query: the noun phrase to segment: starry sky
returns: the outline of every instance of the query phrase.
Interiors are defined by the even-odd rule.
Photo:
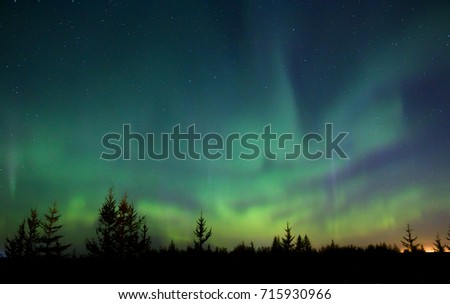
[[[126,192],[138,211],[147,217],[155,247],[166,245],[172,240],[181,247],[191,244],[196,219],[202,211],[213,231],[211,245],[231,248],[243,241],[253,241],[256,246],[269,245],[274,235],[282,235],[287,221],[295,234],[308,234],[315,248],[328,243],[364,245],[386,241],[399,246],[406,224],[410,223],[419,241],[429,248],[436,232],[444,236],[450,223],[450,137],[450,6],[443,1],[142,1],[8,1],[0,3],[0,240],[12,234],[31,208],[37,207],[42,215],[54,201],[61,210],[62,232],[78,252],[83,252],[84,240],[95,235],[97,213],[110,186],[115,185],[117,197]],[[179,123],[183,131],[192,123],[200,133],[260,132],[270,123],[273,131],[294,133],[297,139],[309,132],[323,133],[326,122],[333,123],[336,132],[350,132],[341,145],[350,159],[288,160],[268,160],[261,156],[254,160],[136,160],[100,160],[102,136],[109,132],[121,133],[123,124],[131,124],[133,132],[162,134]]]

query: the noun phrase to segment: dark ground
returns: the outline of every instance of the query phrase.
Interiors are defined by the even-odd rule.
[[[119,284],[134,283],[146,284],[153,283],[292,283],[450,283],[450,254],[374,254],[360,253],[358,254],[317,254],[301,256],[295,255],[241,255],[237,256],[216,254],[184,255],[177,254],[169,255],[156,255],[140,259],[117,259],[79,258],[20,260],[0,259],[0,283],[88,283],[115,283]]]

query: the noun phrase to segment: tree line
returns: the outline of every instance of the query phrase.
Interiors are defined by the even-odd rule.
[[[134,206],[130,203],[126,194],[118,202],[114,195],[114,188],[110,187],[98,214],[98,221],[95,237],[86,239],[85,246],[89,256],[99,258],[139,258],[148,256],[158,251],[152,248],[152,242],[145,216],[139,215]],[[60,217],[58,207],[54,203],[48,210],[43,219],[39,218],[37,209],[31,209],[29,216],[20,223],[15,234],[11,238],[7,237],[5,245],[5,253],[8,258],[60,258],[70,256],[66,253],[72,244],[62,242],[64,236],[59,233],[63,225],[59,223]],[[363,248],[352,246],[339,246],[332,240],[330,244],[323,246],[318,250],[313,248],[310,240],[307,235],[295,237],[292,233],[292,228],[288,222],[282,237],[274,236],[271,246],[255,248],[252,241],[249,246],[243,242],[235,247],[229,254],[278,254],[283,253],[302,254],[323,253],[341,251],[388,252],[399,253],[400,249],[395,245],[391,246],[384,243],[373,245]],[[212,228],[207,228],[206,221],[201,212],[193,232],[193,239],[194,247],[188,246],[184,252],[194,252],[198,253],[213,252],[208,242],[213,235]],[[416,253],[425,252],[423,245],[417,242],[417,236],[413,236],[413,231],[408,223],[401,243],[404,248],[403,253]],[[443,243],[440,237],[437,233],[432,247],[435,253],[444,253],[450,246]],[[172,240],[167,248],[161,246],[159,253],[177,254],[183,252],[177,248]],[[228,254],[228,249],[216,247],[214,253]],[[450,226],[446,238],[450,242]]]
[[[60,215],[55,203],[53,206],[48,209],[48,213],[44,214],[44,220],[39,220],[37,209],[31,209],[30,214],[27,219],[24,220],[20,223],[16,233],[12,238],[6,238],[5,249],[5,253],[7,257],[16,258],[20,257],[31,258],[40,256],[47,257],[61,257],[65,256],[64,252],[72,245],[62,243],[63,235],[57,233],[63,227],[59,224]]]

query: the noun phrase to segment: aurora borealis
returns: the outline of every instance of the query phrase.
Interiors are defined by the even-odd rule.
[[[307,234],[316,248],[333,240],[339,244],[400,243],[406,224],[410,223],[420,243],[429,248],[436,232],[445,235],[450,221],[450,137],[450,5],[442,1],[386,1],[380,2],[336,1],[76,1],[10,1],[0,3],[0,118],[0,251],[6,235],[11,235],[31,207],[37,207],[42,215],[54,201],[62,213],[63,232],[79,253],[83,251],[84,239],[94,236],[97,214],[109,187],[114,184],[118,197],[126,191],[139,212],[146,215],[154,246],[167,245],[172,239],[181,247],[191,244],[196,220],[201,210],[213,230],[212,245],[231,248],[243,241],[268,246],[274,235],[282,234],[287,221],[292,225],[294,234]],[[255,160],[135,160],[101,161],[101,137],[109,132],[121,132],[123,124],[130,124],[133,131],[144,134],[170,132],[178,123],[183,131],[193,123],[201,133],[261,132],[268,123],[276,133],[294,133],[298,139],[307,132],[323,133],[325,123],[332,123],[337,132],[349,132],[342,145],[350,159],[288,160],[268,160],[261,156]]]

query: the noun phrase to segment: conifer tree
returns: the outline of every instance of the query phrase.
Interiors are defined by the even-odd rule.
[[[24,257],[25,255],[25,241],[26,237],[25,228],[25,220],[23,220],[21,224],[20,224],[16,233],[12,239],[6,238],[5,251],[6,256],[10,258],[15,258]]]
[[[142,219],[144,223],[140,231],[140,239],[138,245],[138,256],[147,256],[151,251],[151,237],[148,232],[149,230],[148,226],[145,221],[145,220],[144,216]]]
[[[295,246],[295,251],[301,253],[307,253],[312,251],[312,246],[310,241],[307,235],[305,233],[305,235],[303,238],[299,235],[297,238],[297,240]]]
[[[194,239],[195,249],[201,251],[203,251],[203,246],[208,240],[212,235],[212,228],[208,229],[206,226],[206,219],[203,218],[202,211],[199,218],[197,221],[196,229],[194,231],[195,238]]]
[[[114,196],[114,188],[110,187],[104,203],[99,211],[99,225],[96,229],[97,239],[98,237],[98,242],[92,239],[86,241],[86,248],[90,255],[96,256],[111,257],[115,257],[115,231],[117,215],[116,204]]]
[[[415,244],[416,239],[417,241],[417,235],[416,237],[412,237],[412,232],[413,230],[411,229],[409,224],[407,224],[406,233],[408,234],[405,236],[403,236],[403,240],[401,242],[404,247],[405,247],[405,251],[413,253],[419,251],[419,244]]]
[[[285,234],[281,241],[281,244],[283,251],[288,252],[292,251],[294,248],[294,242],[293,244],[294,237],[291,233],[291,228],[289,225],[289,223],[287,223],[285,230]]]
[[[301,252],[299,253],[303,252],[303,241],[301,235],[299,234],[296,241],[295,246],[295,251],[297,252]]]
[[[41,222],[41,226],[43,230],[43,234],[41,239],[42,245],[40,249],[44,256],[49,257],[63,257],[63,252],[71,246],[71,244],[61,244],[62,235],[57,235],[58,231],[62,228],[62,224],[57,224],[60,218],[59,212],[55,204],[49,208],[49,213],[45,215],[45,221]]]
[[[90,255],[94,256],[105,257],[123,258],[132,257],[137,257],[145,255],[149,253],[151,249],[151,239],[148,233],[149,230],[144,217],[139,216],[133,205],[128,202],[127,194],[123,197],[118,205],[114,197],[113,188],[111,187],[99,212],[99,227],[96,229],[98,241],[90,240],[86,240],[86,247]]]
[[[40,221],[38,217],[37,209],[31,209],[30,214],[27,219],[20,224],[16,234],[12,239],[6,238],[5,251],[7,257],[16,258],[20,257],[27,258],[34,258],[39,255],[38,246],[41,240],[39,231]]]
[[[435,238],[435,242],[432,244],[434,245],[433,248],[434,252],[439,253],[444,253],[445,251],[445,247],[446,247],[442,242],[440,238],[439,233],[437,233]]]
[[[447,238],[446,238],[449,242],[450,240],[450,225],[449,227],[447,235]],[[450,245],[447,245],[447,247],[450,251]]]
[[[271,248],[271,252],[273,253],[277,253],[281,251],[282,247],[281,243],[280,238],[279,236],[275,236],[273,239]]]
[[[167,252],[173,254],[179,251],[178,250],[176,247],[176,245],[175,245],[173,240],[172,239],[168,247]]]
[[[305,235],[303,239],[303,248],[304,252],[308,253],[312,251],[312,246],[310,240],[306,234]]]
[[[139,235],[141,227],[143,222],[143,218],[139,217],[136,210],[134,208],[128,201],[127,195],[125,194],[118,206],[117,216],[116,223],[116,234],[115,238],[116,244],[116,252],[119,257],[129,257],[135,255],[137,252],[139,241]]]
[[[30,215],[27,219],[28,231],[26,236],[25,249],[25,257],[31,257],[29,258],[37,257],[39,253],[38,246],[41,240],[41,237],[39,232],[40,222],[37,211],[36,209],[31,209]]]

